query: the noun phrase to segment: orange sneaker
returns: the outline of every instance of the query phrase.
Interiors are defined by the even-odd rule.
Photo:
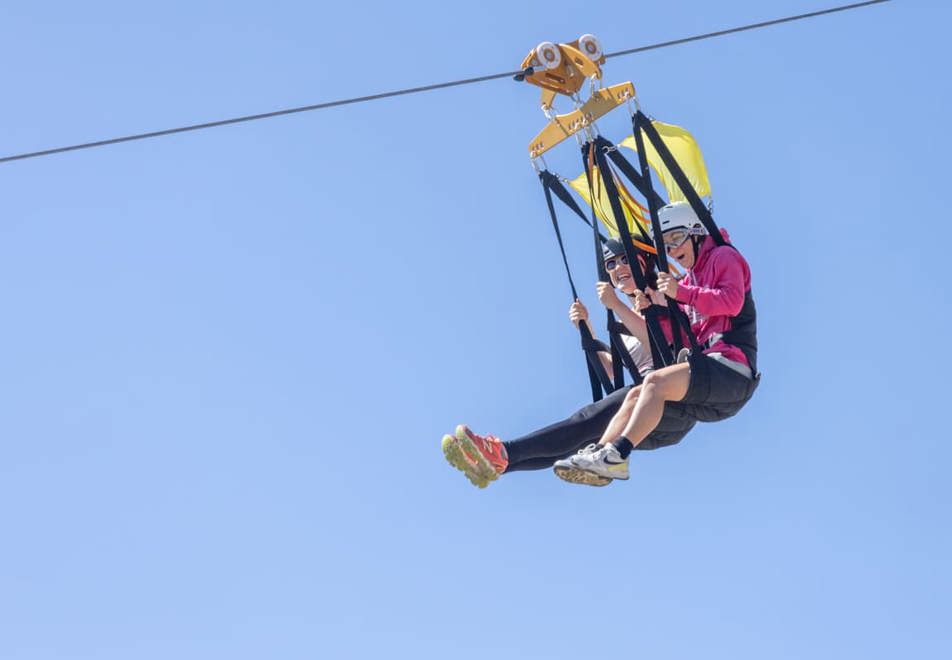
[[[490,480],[483,476],[484,472],[476,462],[464,451],[456,437],[451,435],[444,435],[442,441],[442,450],[447,461],[454,467],[464,473],[471,483],[479,488],[484,488],[488,486]]]
[[[508,457],[503,443],[496,437],[489,435],[484,437],[474,433],[465,425],[461,424],[456,428],[455,437],[457,441],[467,458],[471,460],[480,476],[488,482],[496,480],[508,467]]]

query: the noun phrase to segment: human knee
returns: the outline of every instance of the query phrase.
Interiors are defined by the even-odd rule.
[[[641,386],[638,386],[631,389],[626,395],[624,403],[626,405],[634,405],[637,401],[641,393]]]
[[[665,380],[664,373],[656,371],[648,373],[641,387],[647,392],[655,390],[663,386]]]
[[[687,380],[691,376],[686,364],[667,368],[653,372],[647,375],[643,384],[643,397],[658,397],[668,400],[678,400],[684,393],[678,394],[679,389],[686,386]]]
[[[653,372],[646,376],[643,386],[643,392],[642,396],[646,399],[652,400],[658,398],[664,399],[668,383],[665,373]]]

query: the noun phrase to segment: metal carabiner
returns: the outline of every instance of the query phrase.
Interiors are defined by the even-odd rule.
[[[635,116],[636,112],[641,110],[640,103],[636,95],[627,100],[627,108],[628,106],[630,116],[633,117]],[[634,110],[631,109],[634,107]]]
[[[546,162],[543,156],[540,155],[535,157],[530,157],[530,162],[534,170],[537,174],[541,174],[543,171],[547,171],[548,167]],[[543,163],[540,169],[539,162]]]
[[[590,96],[595,95],[596,91],[600,91],[603,87],[603,83],[602,79],[594,75],[589,77],[590,87]],[[597,88],[595,87],[597,82]]]

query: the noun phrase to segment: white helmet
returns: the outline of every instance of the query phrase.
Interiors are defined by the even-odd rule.
[[[676,229],[688,229],[692,235],[703,235],[707,233],[698,217],[689,203],[682,201],[677,201],[660,208],[658,214],[662,233]]]

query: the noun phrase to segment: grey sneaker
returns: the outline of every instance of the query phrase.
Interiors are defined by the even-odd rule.
[[[605,477],[577,467],[573,461],[576,457],[591,454],[599,450],[600,445],[593,443],[582,449],[574,456],[557,461],[553,467],[555,474],[560,478],[570,483],[600,487],[608,485],[612,481],[612,477]]]
[[[574,468],[604,478],[625,480],[629,479],[628,458],[623,459],[617,449],[610,443],[597,448],[595,451],[581,452],[567,459]]]

